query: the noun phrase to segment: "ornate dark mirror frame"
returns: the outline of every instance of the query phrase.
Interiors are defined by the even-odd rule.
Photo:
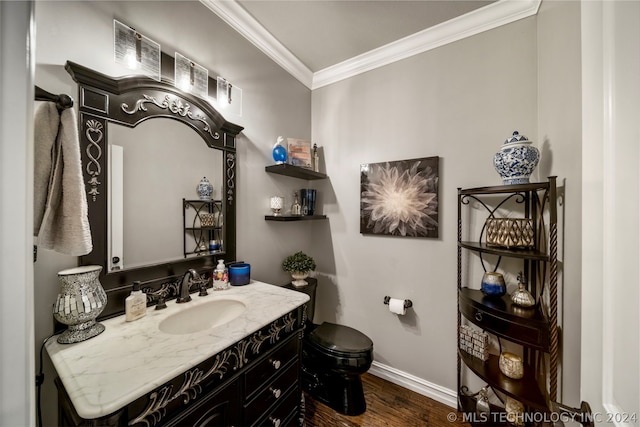
[[[100,280],[108,296],[108,303],[100,318],[111,317],[122,313],[124,309],[124,299],[129,294],[133,281],[140,280],[148,296],[161,289],[171,297],[175,292],[184,272],[190,269],[202,270],[214,268],[217,256],[226,260],[236,260],[236,187],[235,182],[236,160],[236,137],[244,128],[229,122],[206,101],[177,89],[173,84],[173,58],[162,53],[162,82],[143,76],[113,78],[72,62],[68,61],[64,67],[78,85],[78,122],[83,172],[87,194],[88,211],[93,243],[93,252],[80,258],[81,265],[99,265],[103,267]],[[205,255],[120,271],[108,271],[107,177],[108,153],[108,122],[130,127],[152,118],[168,118],[180,121],[195,130],[209,147],[223,151],[224,201],[223,205],[225,245],[224,255]],[[210,79],[209,87],[216,87],[214,79]],[[181,170],[177,164],[177,174]]]

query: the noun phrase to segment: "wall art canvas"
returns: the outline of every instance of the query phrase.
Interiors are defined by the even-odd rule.
[[[438,198],[439,164],[439,156],[407,160],[365,164],[361,164],[360,217],[360,233],[367,234],[419,237],[438,237],[439,224],[438,217],[439,196]]]

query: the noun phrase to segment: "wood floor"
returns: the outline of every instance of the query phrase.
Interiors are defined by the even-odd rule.
[[[306,395],[305,399],[306,403],[305,422],[307,427],[448,427],[466,427],[470,425],[459,421],[449,422],[448,417],[452,413],[459,419],[463,418],[455,409],[414,392],[369,374],[362,375],[367,410],[363,414],[356,416],[345,416]]]

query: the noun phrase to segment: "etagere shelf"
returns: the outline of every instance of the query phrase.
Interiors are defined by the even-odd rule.
[[[521,347],[524,370],[524,377],[520,379],[509,378],[499,370],[499,356],[491,353],[485,362],[459,348],[457,361],[459,410],[464,411],[474,410],[476,400],[466,392],[467,387],[463,382],[463,373],[477,376],[496,392],[499,397],[510,397],[523,404],[526,412],[538,412],[543,413],[551,411],[551,402],[556,402],[558,383],[558,313],[556,177],[550,177],[546,182],[458,189],[458,237],[457,254],[458,276],[458,343],[462,324],[472,325],[497,338],[499,343],[507,341]],[[463,277],[469,263],[479,262],[486,272],[488,267],[487,255],[496,261],[494,269],[498,269],[502,258],[510,258],[506,268],[513,269],[516,264],[518,269],[509,273],[523,272],[523,281],[527,288],[536,298],[536,305],[532,308],[522,308],[512,303],[509,295],[488,297],[479,290],[480,277]],[[494,246],[486,243],[486,222],[477,233],[468,222],[470,208],[482,212],[481,218],[517,217],[531,220],[533,224],[533,245],[525,249]],[[476,241],[463,240],[463,233],[478,236]],[[492,411],[504,411],[494,405]]]
[[[191,200],[183,199],[183,222],[184,226],[183,241],[183,250],[185,258],[190,255],[219,254],[224,253],[223,246],[225,238],[224,235],[224,229],[221,223],[224,220],[222,216],[222,200]],[[202,221],[203,214],[209,214],[214,215],[215,219],[214,226],[202,225]],[[209,241],[217,242],[219,248],[215,250],[209,250]],[[194,211],[192,215],[186,214],[192,210]],[[193,237],[193,243],[188,237]]]

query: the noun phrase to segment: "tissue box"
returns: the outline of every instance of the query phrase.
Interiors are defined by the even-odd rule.
[[[535,234],[533,220],[524,218],[488,218],[485,225],[486,241],[487,245],[509,248],[530,248],[534,246],[534,240]]]

